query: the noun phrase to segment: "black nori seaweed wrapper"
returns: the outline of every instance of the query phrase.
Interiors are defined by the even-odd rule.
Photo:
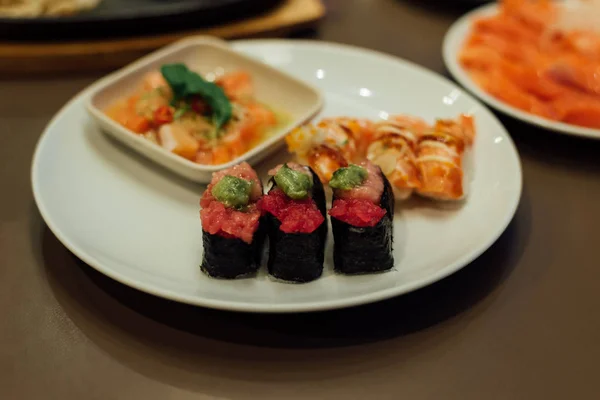
[[[269,239],[269,253],[268,268],[269,274],[278,279],[300,283],[315,280],[321,276],[323,269],[324,256],[327,233],[326,203],[323,185],[314,171],[310,169],[313,179],[312,197],[325,220],[313,233],[286,233],[280,230],[281,222],[271,214],[267,212],[267,231]],[[272,186],[270,190],[276,188],[276,183],[271,179]]]
[[[217,235],[211,234],[203,230],[203,244],[204,252],[201,267],[202,271],[213,278],[232,279],[255,273],[260,268],[262,252],[265,235],[265,223],[264,218],[260,218],[259,227],[254,234],[252,242],[249,244],[238,238],[227,238]]]
[[[345,274],[361,274],[385,271],[391,269],[394,265],[393,250],[392,252],[393,238],[394,195],[390,183],[380,169],[384,184],[384,190],[379,205],[387,211],[375,227],[356,227],[332,217],[331,221],[334,240],[334,266],[336,271]]]

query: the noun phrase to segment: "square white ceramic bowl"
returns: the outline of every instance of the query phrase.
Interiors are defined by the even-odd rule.
[[[225,41],[211,37],[190,37],[161,49],[103,78],[94,84],[87,108],[91,116],[103,131],[164,167],[188,179],[202,183],[209,182],[213,172],[246,161],[252,165],[257,163],[279,148],[288,132],[311,118],[321,109],[323,102],[320,92],[311,86],[285,73],[231,49]],[[257,99],[290,115],[290,120],[269,138],[239,157],[227,163],[218,165],[206,165],[198,164],[168,151],[136,134],[109,118],[104,112],[109,105],[135,91],[140,85],[145,74],[159,69],[162,64],[184,62],[190,69],[204,75],[221,68],[223,72],[239,69],[243,69],[249,72],[253,78]]]

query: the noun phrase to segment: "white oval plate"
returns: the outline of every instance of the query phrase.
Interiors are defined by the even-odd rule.
[[[600,130],[591,128],[582,127],[570,124],[549,120],[521,110],[495,98],[484,91],[471,79],[468,73],[460,64],[458,60],[458,56],[463,45],[471,30],[471,23],[474,18],[493,15],[498,12],[498,8],[497,4],[493,3],[478,8],[466,14],[455,22],[446,33],[443,44],[443,56],[445,64],[450,73],[462,86],[492,107],[501,112],[514,118],[533,125],[536,125],[545,129],[566,134],[585,137],[596,139],[600,139]]]
[[[519,158],[512,141],[503,127],[487,109],[447,80],[422,68],[393,57],[372,51],[326,43],[271,40],[233,42],[234,48],[281,69],[321,89],[327,102],[321,116],[349,115],[376,118],[399,112],[422,116],[431,120],[437,117],[454,117],[464,111],[475,115],[478,133],[473,156],[476,166],[468,199],[462,207],[451,209],[432,208],[430,203],[397,208],[394,230],[396,269],[383,274],[347,277],[333,274],[331,263],[331,239],[328,246],[326,268],[322,278],[312,283],[297,285],[274,282],[262,271],[256,278],[234,281],[212,280],[200,271],[202,248],[199,202],[203,187],[177,177],[102,134],[86,113],[85,106],[91,92],[87,89],[70,101],[51,121],[40,139],[33,159],[32,180],[34,195],[41,213],[51,230],[66,247],[88,264],[117,281],[155,295],[191,304],[222,309],[258,312],[293,312],[332,309],[372,302],[405,293],[436,281],[458,270],[478,256],[498,238],[512,218],[520,199],[522,178]],[[257,167],[264,178],[268,168],[290,158],[284,150]]]

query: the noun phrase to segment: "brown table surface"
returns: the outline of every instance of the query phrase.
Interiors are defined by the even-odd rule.
[[[479,259],[451,277],[422,290],[381,303],[340,311],[301,315],[245,315],[184,306],[143,294],[113,281],[80,262],[61,245],[41,220],[32,198],[29,175],[33,148],[48,119],[72,96],[99,76],[87,76],[0,83],[0,399],[399,399],[598,399],[598,361],[600,357],[600,242],[597,238],[600,216],[600,143],[557,135],[504,119],[518,146],[523,162],[524,192],[516,217],[501,238]],[[440,51],[443,33],[462,10],[440,6],[429,1],[341,0],[327,2],[332,10],[315,37],[373,48],[412,60],[444,74]]]

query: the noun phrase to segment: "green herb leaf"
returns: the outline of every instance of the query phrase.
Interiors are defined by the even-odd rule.
[[[226,175],[218,182],[213,187],[211,193],[216,199],[227,207],[234,208],[242,208],[246,206],[249,201],[252,184],[251,182],[234,176]]]
[[[329,186],[336,189],[349,190],[362,184],[366,180],[368,173],[366,169],[357,165],[351,164],[350,166],[341,168],[334,172],[332,178],[329,183]]]
[[[274,179],[278,187],[282,189],[287,196],[293,199],[298,200],[305,199],[308,195],[309,190],[312,189],[313,183],[309,176],[301,172],[296,171],[288,167],[285,163],[278,171],[274,177]]]
[[[225,94],[222,88],[215,84],[207,81],[196,73],[191,71],[183,64],[166,64],[161,67],[161,73],[172,89],[174,97],[171,104],[177,104],[180,100],[188,101],[190,96],[199,95],[207,102],[211,109],[213,122],[218,132],[224,124],[228,122],[232,114],[232,107],[231,103]]]

